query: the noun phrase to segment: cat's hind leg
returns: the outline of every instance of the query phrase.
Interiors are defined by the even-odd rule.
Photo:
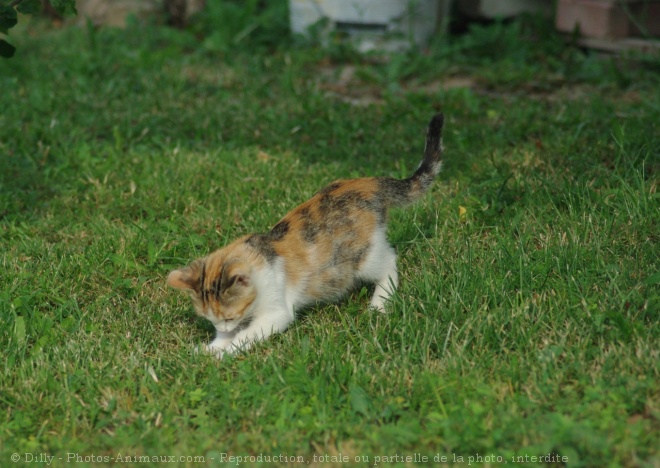
[[[371,306],[380,311],[385,313],[385,303],[390,297],[396,289],[398,285],[398,273],[396,263],[396,254],[393,253],[382,260],[383,266],[382,275],[376,284],[374,294],[371,300]]]
[[[358,272],[358,277],[363,280],[376,283],[376,287],[371,302],[371,306],[381,312],[385,312],[385,303],[397,288],[398,284],[397,258],[395,250],[389,244],[385,236],[385,232],[379,230],[374,235],[371,246],[367,254],[365,259]]]

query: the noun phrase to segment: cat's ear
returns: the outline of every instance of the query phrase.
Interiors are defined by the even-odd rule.
[[[238,261],[227,265],[226,269],[224,272],[223,285],[222,289],[224,290],[244,288],[249,287],[252,283],[251,274],[253,269],[246,263]]]
[[[167,284],[171,287],[178,289],[189,290],[196,291],[199,287],[200,269],[198,265],[195,263],[191,265],[171,272],[170,273],[167,278]]]
[[[240,287],[246,287],[251,284],[251,280],[249,275],[245,273],[236,274],[229,278],[229,287],[237,286]]]

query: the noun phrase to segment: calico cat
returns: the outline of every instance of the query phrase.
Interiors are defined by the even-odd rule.
[[[420,198],[428,189],[441,168],[443,114],[433,116],[428,128],[423,160],[412,176],[403,180],[386,177],[375,177],[335,181],[290,212],[267,233],[247,235],[184,268],[172,271],[167,278],[168,285],[189,292],[197,314],[210,320],[216,328],[217,336],[204,350],[220,356],[249,348],[252,344],[284,330],[294,321],[294,311],[313,303],[336,301],[359,282],[376,283],[370,306],[384,313],[387,299],[398,285],[396,254],[386,238],[388,208],[406,205]]]

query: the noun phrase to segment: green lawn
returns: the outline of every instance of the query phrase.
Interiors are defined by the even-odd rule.
[[[238,42],[134,24],[126,31],[45,28],[25,20],[12,34],[17,56],[0,62],[0,339],[3,350],[0,377],[0,466],[8,466],[14,453],[22,464],[53,456],[52,466],[103,466],[132,457],[175,457],[184,466],[268,466],[264,463],[227,457],[276,456],[280,465],[340,466],[340,455],[365,466],[396,466],[451,465],[498,466],[498,460],[534,466],[564,457],[569,466],[658,466],[660,433],[659,322],[660,296],[660,59],[645,57],[602,57],[572,47],[536,19],[474,28],[466,35],[437,40],[426,52],[362,58],[340,42],[326,48],[284,38],[274,45],[267,32]],[[212,326],[194,315],[189,298],[164,286],[166,273],[246,233],[266,231],[288,211],[333,179],[373,175],[408,176],[421,159],[426,123],[439,108],[445,113],[445,167],[431,193],[415,206],[391,213],[390,238],[399,253],[401,285],[387,316],[367,311],[369,290],[357,291],[341,303],[305,310],[292,328],[245,354],[223,360],[191,353],[195,345],[212,339]]]

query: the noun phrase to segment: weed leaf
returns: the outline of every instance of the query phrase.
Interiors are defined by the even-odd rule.
[[[9,43],[2,39],[0,39],[0,57],[9,58],[13,57],[16,49]]]
[[[16,340],[19,345],[24,343],[26,338],[26,330],[24,318],[21,316],[17,316],[15,322],[14,333]]]
[[[0,6],[0,32],[8,35],[8,30],[13,27],[17,24],[17,15],[16,11],[13,7],[7,6]]]
[[[41,10],[41,0],[23,0],[17,7],[18,12],[31,15],[38,14]]]
[[[351,406],[354,412],[368,417],[369,412],[370,404],[369,398],[365,390],[358,385],[353,383],[349,385],[349,394]]]
[[[647,285],[651,285],[660,284],[660,272],[657,272],[647,277],[643,282]]]

